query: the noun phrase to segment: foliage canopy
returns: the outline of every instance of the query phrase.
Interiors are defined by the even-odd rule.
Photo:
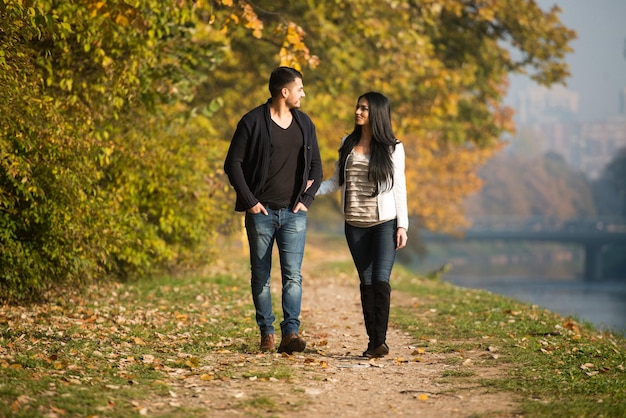
[[[350,130],[351,112],[358,95],[368,90],[380,90],[392,100],[396,132],[407,148],[411,212],[418,225],[433,229],[454,228],[464,223],[462,199],[481,186],[475,172],[500,146],[501,134],[513,131],[511,110],[501,106],[508,74],[529,71],[532,78],[546,85],[564,81],[568,74],[564,57],[575,34],[560,23],[557,8],[543,12],[533,0],[385,0],[259,1],[212,0],[88,0],[72,3],[53,0],[5,0],[0,6],[0,294],[6,298],[23,298],[62,282],[77,282],[114,274],[128,278],[160,269],[209,260],[218,233],[232,227],[231,196],[220,167],[235,123],[244,111],[265,100],[265,85],[270,70],[278,64],[299,67],[305,74],[306,110],[315,119],[328,173],[343,133]]]

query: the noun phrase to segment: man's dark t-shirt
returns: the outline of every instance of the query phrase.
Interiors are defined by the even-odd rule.
[[[272,121],[270,127],[271,146],[269,171],[267,180],[263,189],[257,197],[261,203],[273,209],[290,207],[296,200],[300,192],[304,167],[303,148],[303,135],[299,126],[294,119],[290,126],[285,130]]]

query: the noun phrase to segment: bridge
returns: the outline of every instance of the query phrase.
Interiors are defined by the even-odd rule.
[[[422,236],[425,242],[440,242],[489,240],[496,241],[538,241],[582,244],[584,250],[584,277],[589,280],[597,280],[602,278],[602,249],[608,245],[622,245],[626,247],[626,218],[578,218],[574,219],[536,218],[525,219],[499,218],[474,219],[470,228],[460,232],[456,235],[425,233]],[[626,259],[626,249],[624,255]]]

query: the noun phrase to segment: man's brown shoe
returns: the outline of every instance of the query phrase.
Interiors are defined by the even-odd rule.
[[[265,335],[261,336],[260,350],[264,352],[270,351],[274,351],[275,347],[274,334],[267,334],[269,335]]]
[[[290,355],[294,352],[303,352],[306,346],[306,342],[295,333],[291,333],[283,337],[279,346],[278,351],[280,353],[285,353]]]

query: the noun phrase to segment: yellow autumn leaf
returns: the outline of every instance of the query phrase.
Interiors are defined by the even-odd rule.
[[[495,17],[495,13],[493,9],[487,7],[483,7],[479,9],[479,16],[483,19],[488,21],[492,21]]]
[[[123,15],[122,14],[118,14],[115,19],[115,23],[121,26],[127,26],[129,22],[127,18]]]
[[[290,26],[287,31],[287,33],[285,37],[285,41],[289,44],[293,45],[297,45],[301,43],[301,38],[300,34],[296,31],[294,27],[290,25]]]
[[[422,393],[418,396],[418,400],[423,401],[427,401],[429,398],[427,394]]]
[[[185,365],[191,369],[194,369],[198,367],[199,363],[199,359],[196,357],[191,357],[185,361]]]

